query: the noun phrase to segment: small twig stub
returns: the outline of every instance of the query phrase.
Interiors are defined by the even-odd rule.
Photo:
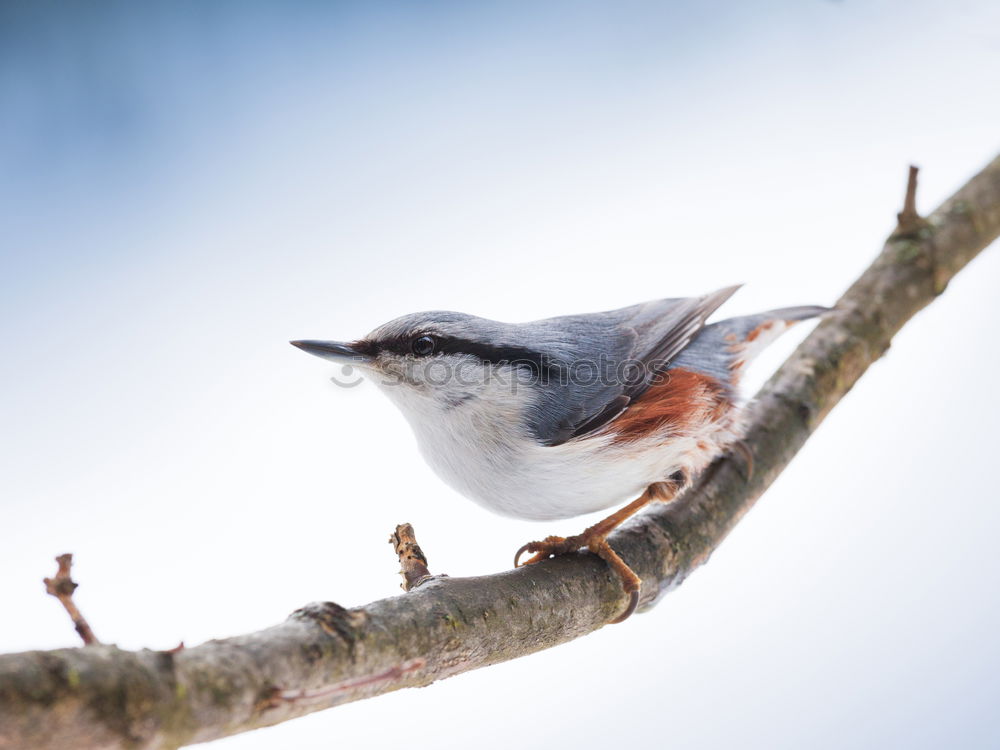
[[[928,223],[918,214],[916,207],[916,196],[919,168],[911,164],[909,168],[908,177],[903,209],[897,215],[897,226],[893,234],[897,237],[915,234]]]
[[[55,558],[59,568],[54,578],[43,578],[47,593],[57,598],[63,606],[73,621],[75,629],[82,639],[85,645],[100,644],[88,623],[79,610],[72,598],[78,584],[73,581],[70,574],[73,557],[71,553],[66,553]]]
[[[409,591],[431,576],[427,564],[427,560],[415,537],[414,529],[408,522],[397,526],[389,541],[393,546],[401,566],[400,573],[404,579],[400,586],[405,591]]]

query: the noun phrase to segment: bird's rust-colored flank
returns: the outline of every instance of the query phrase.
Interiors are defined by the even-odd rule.
[[[621,415],[609,425],[609,431],[613,434],[615,442],[625,442],[647,437],[665,428],[681,433],[690,432],[703,425],[720,420],[732,404],[723,385],[715,378],[709,375],[682,368],[674,368],[663,374],[661,382],[652,386]]]

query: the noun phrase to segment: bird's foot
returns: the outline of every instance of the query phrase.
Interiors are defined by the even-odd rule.
[[[625,592],[630,598],[624,610],[612,623],[620,623],[632,615],[638,606],[641,580],[611,547],[607,540],[607,532],[593,532],[589,529],[581,534],[569,537],[550,536],[540,541],[529,542],[521,547],[516,553],[514,563],[515,567],[534,564],[554,556],[566,554],[586,548],[605,561],[620,578]],[[526,553],[532,553],[532,557],[521,563],[520,558]]]
[[[556,536],[548,536],[544,540],[530,542],[522,546],[515,555],[514,567],[533,564],[557,555],[566,554],[577,551],[588,545],[580,535],[567,538]],[[526,553],[530,553],[534,555],[523,562],[519,559]]]

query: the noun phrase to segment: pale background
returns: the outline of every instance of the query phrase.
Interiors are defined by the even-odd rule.
[[[86,3],[6,2],[0,10],[0,576],[0,651],[61,647],[77,641],[68,620],[40,583],[58,552],[75,552],[80,604],[100,638],[130,648],[167,648],[263,628],[312,599],[355,605],[398,593],[397,564],[385,539],[396,522],[412,521],[436,571],[462,575],[502,570],[522,541],[577,530],[588,520],[536,525],[495,518],[447,489],[421,462],[403,419],[370,384],[346,391],[329,384],[335,368],[288,347],[290,338],[351,338],[402,312],[445,307],[513,321],[607,308],[746,282],[726,310],[733,314],[804,302],[830,304],[875,256],[901,202],[907,164],[923,165],[919,207],[930,210],[1000,150],[1000,8],[993,0],[713,2]],[[680,748],[997,747],[1000,686],[1000,506],[995,489],[1000,252],[980,257],[903,332],[707,565],[652,612],[550,652],[219,742],[219,749],[368,747],[503,748],[664,745]],[[795,342],[789,337],[757,369],[758,384]]]

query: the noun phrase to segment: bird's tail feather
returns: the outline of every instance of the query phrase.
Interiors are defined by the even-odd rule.
[[[765,348],[793,325],[800,321],[825,315],[831,309],[819,306],[797,306],[723,320],[705,327],[681,354],[673,361],[672,366],[694,369],[716,377],[724,382],[735,383],[739,378],[740,371]]]

